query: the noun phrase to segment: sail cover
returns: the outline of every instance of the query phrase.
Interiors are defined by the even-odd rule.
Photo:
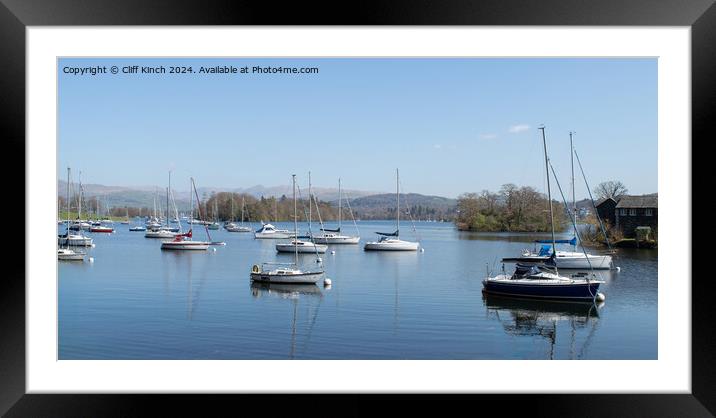
[[[556,267],[556,262],[555,258],[556,256],[553,252],[549,258],[549,259],[544,262],[544,265],[552,267]]]
[[[576,245],[577,239],[578,238],[574,237],[570,240],[556,240],[553,242],[560,244],[565,244]],[[533,242],[538,243],[547,243],[551,244],[553,240],[536,240]]]
[[[396,238],[399,234],[397,233],[400,231],[396,230],[395,232],[391,233],[376,232],[376,234],[383,236],[396,236]]]
[[[331,232],[339,233],[340,232],[340,228],[334,229],[320,228],[322,231]]]

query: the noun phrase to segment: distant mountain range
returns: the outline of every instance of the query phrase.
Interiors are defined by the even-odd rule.
[[[166,196],[166,187],[152,186],[127,187],[121,186],[109,186],[97,184],[82,184],[86,199],[97,197],[103,206],[116,207],[138,207],[151,208],[156,195],[158,205],[165,206]],[[343,190],[344,198],[351,197],[350,205],[357,219],[389,219],[395,217],[395,194],[356,190]],[[426,219],[444,219],[452,216],[455,212],[457,200],[438,196],[429,196],[412,193],[410,194],[401,194],[401,213],[406,214],[406,203],[410,208],[410,212],[415,218]],[[256,197],[280,197],[284,195],[290,197],[292,190],[290,185],[267,187],[260,184],[246,188],[199,187],[197,191],[200,199],[208,199],[213,193],[224,192],[244,193]],[[313,192],[320,200],[330,202],[336,205],[339,196],[337,188],[314,187]],[[174,191],[174,197],[179,211],[189,210],[189,191]],[[67,182],[60,180],[58,184],[58,196],[67,196]],[[72,192],[76,194],[77,184],[72,182]],[[301,190],[303,197],[307,196],[307,190]]]

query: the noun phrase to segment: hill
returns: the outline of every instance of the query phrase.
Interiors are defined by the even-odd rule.
[[[400,194],[401,212],[401,216],[407,216],[408,212],[415,219],[425,220],[430,219],[453,219],[456,213],[457,204],[457,200],[438,196],[424,195],[414,193]],[[396,207],[396,194],[378,194],[355,198],[350,200],[350,205],[357,219],[394,219]]]

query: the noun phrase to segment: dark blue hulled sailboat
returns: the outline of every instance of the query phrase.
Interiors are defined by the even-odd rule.
[[[534,265],[517,264],[515,271],[512,275],[503,273],[493,277],[488,277],[483,280],[483,292],[491,294],[497,294],[506,296],[558,300],[571,300],[600,301],[604,299],[604,295],[597,292],[603,281],[580,277],[567,277],[559,275],[555,259],[556,251],[556,241],[554,235],[553,211],[549,178],[549,168],[544,127],[540,127],[542,134],[547,171],[548,175],[547,182],[547,187],[550,210],[550,220],[552,228],[552,250],[550,255],[546,251],[540,256],[544,258],[541,269]]]

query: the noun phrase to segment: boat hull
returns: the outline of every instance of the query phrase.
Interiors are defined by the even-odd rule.
[[[90,227],[90,232],[97,233],[113,233],[114,231],[114,229],[113,228],[103,227],[92,227],[91,229]]]
[[[296,252],[301,253],[325,253],[327,249],[327,245],[310,245],[312,244],[298,246],[288,243],[281,243],[276,245],[276,250],[279,252],[292,253]]]
[[[169,238],[174,238],[175,234],[171,232],[148,231],[147,231],[145,234],[145,238],[162,238],[166,239]]]
[[[256,239],[287,239],[292,238],[291,234],[283,233],[256,233],[254,234]]]
[[[240,227],[232,228],[230,227],[225,229],[228,232],[252,232],[252,229],[247,227]]]
[[[318,236],[313,238],[313,241],[318,244],[329,244],[333,245],[338,244],[357,244],[361,241],[359,236],[353,237],[355,236],[346,236],[326,237],[322,237]]]
[[[64,237],[58,237],[58,245],[80,246],[89,247],[93,246],[93,239],[88,237],[76,237],[70,236],[69,239]]]
[[[271,274],[267,272],[257,272],[259,273],[252,272],[250,275],[251,280],[255,282],[264,283],[296,284],[314,284],[318,282],[323,274],[323,272],[307,272],[299,274],[282,275],[278,274]]]
[[[196,251],[207,250],[209,247],[209,243],[203,242],[195,242],[191,241],[179,242],[171,241],[167,241],[162,243],[161,248],[163,250],[180,250]]]
[[[613,265],[611,256],[607,255],[589,255],[588,259],[583,255],[570,255],[560,256],[558,252],[558,256],[553,259],[558,269],[577,269],[584,270],[595,269],[606,270],[611,269]],[[544,265],[551,257],[527,256],[522,257],[504,258],[502,262],[514,262],[526,265]]]
[[[497,295],[527,298],[558,300],[593,300],[598,291],[601,282],[597,281],[586,282],[587,281],[540,284],[534,283],[528,283],[522,280],[501,280],[485,279],[483,282],[483,292]]]
[[[58,260],[63,261],[84,261],[84,258],[85,254],[83,253],[77,253],[73,251],[59,250],[58,253]]]
[[[369,242],[364,245],[364,250],[369,251],[418,251],[419,243],[415,242],[401,241],[399,242]]]

